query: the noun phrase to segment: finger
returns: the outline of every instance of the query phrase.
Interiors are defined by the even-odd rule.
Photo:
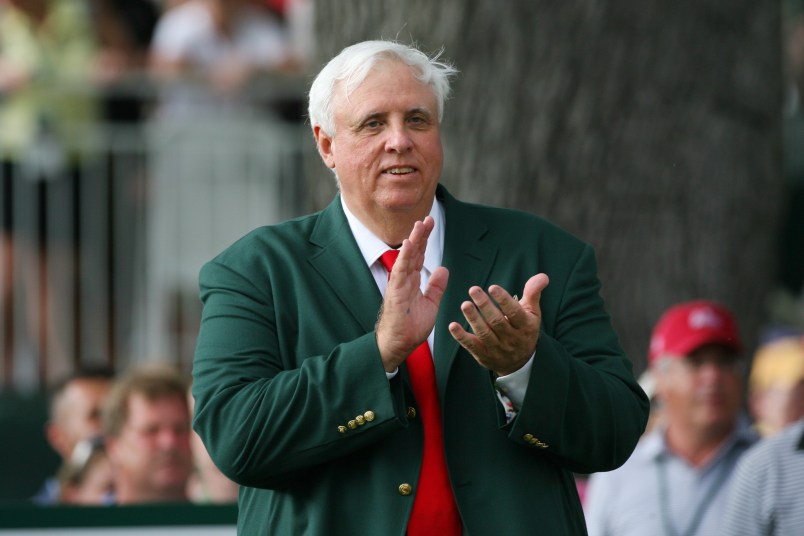
[[[418,274],[421,268],[417,268],[418,261],[418,257],[423,257],[423,254],[417,250],[417,246],[409,239],[405,239],[400,248],[400,253],[394,265],[391,275],[392,279],[396,275],[401,278],[407,278],[414,274]]]
[[[479,339],[475,336],[467,331],[457,322],[453,322],[449,324],[448,329],[450,333],[457,342],[474,356],[478,355],[479,347]]]
[[[466,301],[461,304],[461,310],[471,329],[475,336],[486,343],[495,344],[498,340],[496,335],[490,326],[478,310],[474,303],[470,301]]]
[[[411,256],[413,255],[412,250],[414,247],[409,239],[404,239],[399,249],[400,252],[396,260],[393,265],[393,269],[391,272],[391,277],[393,278],[395,274],[399,274],[406,273],[409,269]]]
[[[414,223],[414,226],[409,237],[404,240],[400,249],[400,254],[394,266],[395,271],[398,266],[404,271],[410,270],[421,271],[423,264],[428,238],[434,226],[433,218],[428,216],[424,221],[418,221]]]
[[[442,297],[446,289],[449,273],[445,267],[438,267],[432,273],[428,281],[424,296],[429,300],[437,307],[440,303]]]
[[[515,329],[525,326],[530,320],[528,313],[522,306],[520,302],[516,296],[512,296],[504,289],[498,285],[492,285],[489,289],[489,293],[494,300],[499,305],[500,309],[505,316],[510,326]]]
[[[422,224],[428,235],[431,233],[434,228],[435,224],[434,218],[428,215],[422,220]]]
[[[540,302],[542,291],[549,285],[549,279],[547,275],[542,272],[531,277],[526,283],[522,299],[519,301],[523,308],[531,312],[538,313],[540,310]]]
[[[411,236],[411,240],[416,247],[415,251],[416,255],[413,259],[414,269],[418,271],[421,271],[424,261],[426,249],[429,237],[434,228],[434,221],[432,217],[428,216],[421,222],[415,222]]]
[[[508,321],[504,314],[485,292],[479,287],[470,287],[469,294],[480,312],[485,321],[493,331],[498,332],[508,327]]]
[[[434,221],[432,217],[428,216],[422,221],[415,221],[409,239],[417,248],[422,249],[426,246],[427,240],[434,227]]]

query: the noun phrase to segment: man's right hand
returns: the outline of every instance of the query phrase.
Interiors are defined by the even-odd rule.
[[[449,273],[445,267],[439,267],[431,274],[424,294],[420,289],[421,273],[428,238],[434,227],[434,220],[429,216],[422,222],[417,221],[408,239],[404,240],[390,276],[382,308],[376,329],[377,342],[386,372],[394,372],[413,350],[426,340],[434,326],[440,302],[446,288]]]

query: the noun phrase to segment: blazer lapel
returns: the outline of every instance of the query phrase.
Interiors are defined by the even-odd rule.
[[[441,264],[450,270],[448,284],[440,306],[436,324],[435,349],[435,365],[440,398],[444,400],[447,380],[454,360],[460,347],[450,334],[447,328],[450,322],[457,321],[468,330],[468,324],[460,310],[460,304],[469,298],[468,291],[471,286],[478,285],[484,288],[498,253],[497,246],[483,240],[488,228],[471,209],[469,205],[459,202],[440,186],[436,194],[444,206],[445,220],[444,254]]]
[[[373,330],[377,319],[377,315],[382,299],[377,285],[365,263],[349,227],[340,202],[339,193],[330,204],[321,214],[310,236],[310,242],[320,247],[319,251],[310,256],[309,261],[325,283],[330,287],[347,309],[367,332]]]

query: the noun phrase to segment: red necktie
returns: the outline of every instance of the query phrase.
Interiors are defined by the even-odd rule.
[[[461,520],[449,480],[444,451],[442,426],[434,365],[429,346],[426,340],[409,355],[406,361],[415,397],[418,404],[424,430],[424,450],[419,482],[407,531],[408,536],[436,535],[441,536],[460,536],[462,532]],[[388,250],[379,259],[390,274],[393,265],[399,254],[399,250]]]

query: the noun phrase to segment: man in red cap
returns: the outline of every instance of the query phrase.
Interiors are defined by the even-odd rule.
[[[662,315],[652,334],[648,359],[662,413],[660,425],[640,442],[630,459],[620,469],[591,476],[585,504],[589,536],[604,535],[684,534],[689,536],[719,533],[728,482],[738,458],[758,439],[741,412],[743,395],[741,343],[736,321],[725,307],[710,301],[698,300],[673,306]]]

